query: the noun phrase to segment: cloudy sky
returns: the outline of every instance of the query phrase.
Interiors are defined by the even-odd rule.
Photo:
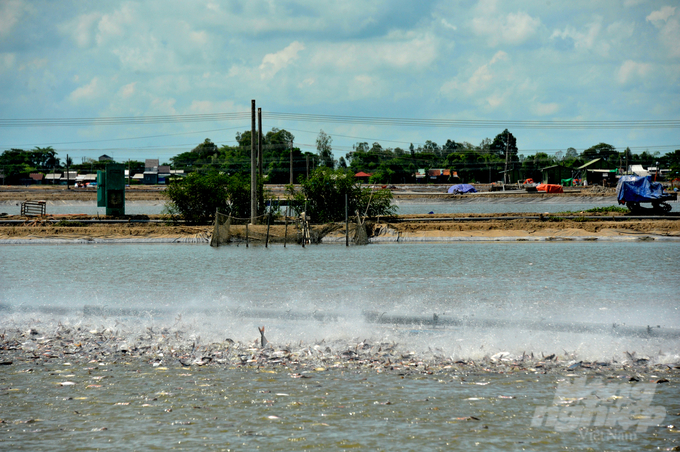
[[[250,129],[250,101],[255,98],[263,113],[265,131],[277,126],[292,131],[300,148],[315,152],[315,139],[321,129],[331,135],[336,158],[350,151],[354,142],[379,142],[385,147],[419,145],[429,139],[441,145],[449,139],[477,144],[507,128],[517,137],[520,153],[527,155],[543,149],[552,154],[572,146],[580,151],[601,141],[639,153],[680,149],[680,5],[671,0],[478,1],[380,0],[373,1],[177,0],[120,1],[48,0],[0,0],[0,150],[50,145],[77,160],[106,153],[118,160],[153,158],[167,159],[209,138],[217,144],[235,144],[235,132]],[[69,125],[37,125],[37,119],[86,118]],[[416,126],[373,118],[427,119]],[[565,125],[570,121],[584,121],[586,125],[567,129],[549,126],[550,121]],[[624,127],[602,127],[602,121],[632,121]],[[107,125],[90,119],[123,117]],[[673,121],[668,128],[657,128],[659,121]],[[224,114],[218,122],[204,114]],[[531,129],[524,121],[540,121]],[[447,120],[473,121],[467,125]],[[307,121],[296,115],[311,115]],[[155,118],[179,115],[183,118]]]

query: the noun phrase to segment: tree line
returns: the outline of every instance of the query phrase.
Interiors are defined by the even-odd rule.
[[[370,182],[381,184],[414,183],[417,170],[449,169],[457,173],[460,181],[469,183],[501,181],[506,167],[517,177],[541,180],[541,168],[559,164],[568,168],[575,168],[599,157],[603,168],[612,169],[637,164],[645,166],[660,166],[671,170],[673,177],[680,175],[680,149],[664,155],[645,151],[637,155],[627,148],[621,152],[608,143],[599,143],[579,153],[575,148],[568,148],[553,155],[543,152],[527,155],[520,154],[515,136],[506,129],[491,139],[486,137],[478,146],[464,141],[459,142],[449,139],[442,146],[430,140],[416,147],[412,144],[406,149],[399,147],[384,147],[379,143],[358,142],[345,155],[335,159],[332,150],[332,137],[321,130],[316,140],[317,152],[303,151],[294,144],[295,136],[285,129],[274,128],[262,136],[262,163],[264,182],[270,184],[290,183],[291,154],[293,165],[293,179],[296,183],[316,168],[344,169],[356,173],[361,171],[371,174]],[[237,146],[217,145],[207,138],[192,149],[169,158],[169,164],[175,169],[202,173],[217,171],[229,175],[250,173],[251,131],[236,133]],[[5,183],[18,183],[32,172],[47,172],[64,170],[68,162],[70,171],[91,172],[105,168],[106,163],[89,158],[78,164],[60,159],[52,147],[37,147],[32,150],[12,149],[4,151],[0,156],[0,172],[4,175]],[[144,171],[144,161],[128,161],[131,174]]]

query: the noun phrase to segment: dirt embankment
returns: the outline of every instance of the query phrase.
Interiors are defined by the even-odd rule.
[[[564,217],[522,213],[478,214],[402,215],[395,221],[383,218],[369,221],[368,235],[375,237],[397,237],[404,240],[418,240],[430,238],[439,238],[550,237],[591,237],[656,235],[680,238],[680,214],[674,212],[666,219],[650,219],[630,218],[622,213],[590,214],[586,217],[576,217],[568,219]],[[190,226],[161,222],[163,216],[130,216],[127,223],[87,223],[82,220],[98,219],[95,217],[61,215],[46,218],[61,222],[17,216],[0,218],[13,221],[0,224],[0,239],[47,238],[75,239],[80,238],[186,238],[207,239],[212,233],[212,226]],[[39,187],[0,187],[0,201],[53,200],[96,201],[96,190],[43,186]],[[135,187],[126,190],[126,199],[130,201],[165,200],[162,187]],[[300,231],[290,223],[287,231],[281,223],[270,226],[270,241],[274,243],[299,239]],[[313,228],[318,235],[339,241],[344,240],[344,223],[333,225],[320,225]],[[248,233],[251,240],[266,237],[266,224],[249,227]],[[245,226],[232,226],[231,234],[244,239],[246,234]],[[595,196],[609,195],[598,188],[590,192]],[[431,199],[426,196],[441,196],[441,194],[419,194],[421,199]],[[584,196],[582,192],[559,196]]]

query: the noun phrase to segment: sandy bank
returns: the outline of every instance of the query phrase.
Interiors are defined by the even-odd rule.
[[[615,220],[610,216],[585,221],[563,220],[552,216],[543,220],[513,218],[505,220],[489,215],[492,219],[477,221],[462,221],[457,217],[435,221],[430,218],[399,223],[382,220],[368,223],[368,235],[372,243],[445,241],[481,241],[498,240],[521,241],[577,240],[680,240],[680,220],[656,220],[626,219],[621,215]],[[161,223],[125,223],[109,224],[53,223],[24,218],[24,223],[0,225],[0,244],[45,243],[102,243],[125,242],[148,243],[207,243],[212,235],[213,226],[190,226]],[[269,228],[270,243],[280,244],[285,241],[290,244],[299,240],[300,230],[290,223],[287,230],[284,225],[276,224]],[[317,225],[312,228],[323,239],[321,243],[345,243],[345,231],[343,222],[330,225]],[[250,226],[248,232],[250,239],[263,241],[267,233],[267,225]],[[231,233],[237,241],[245,241],[246,234],[245,225],[231,226]],[[351,238],[354,225],[350,225]],[[475,218],[485,218],[482,214]],[[78,221],[79,217],[68,221]]]

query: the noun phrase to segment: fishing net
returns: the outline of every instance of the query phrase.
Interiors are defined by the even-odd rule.
[[[357,223],[355,229],[355,233],[353,239],[354,245],[368,245],[368,237],[365,222],[362,222],[360,216],[357,215]]]
[[[217,211],[214,224],[213,234],[210,242],[210,246],[217,247],[221,245],[228,244],[231,238],[231,216],[222,214]]]

